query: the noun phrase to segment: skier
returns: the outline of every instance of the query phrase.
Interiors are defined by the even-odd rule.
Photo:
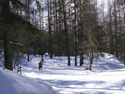
[[[43,64],[42,59],[41,60],[39,63],[39,70],[43,71],[42,70],[42,68]]]

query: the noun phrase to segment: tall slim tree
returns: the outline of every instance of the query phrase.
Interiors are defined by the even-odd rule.
[[[49,40],[48,44],[49,42],[48,47],[50,55],[50,59],[52,59],[53,55],[52,56],[53,52],[52,39],[52,19],[51,15],[52,9],[52,0],[48,0],[48,35],[49,37],[48,42]]]
[[[115,30],[115,49],[117,59],[118,57],[118,31],[117,24],[118,26],[117,19],[117,13],[116,9],[117,11],[116,6],[116,2],[114,0],[114,18]]]
[[[77,6],[76,2],[77,4],[76,0],[72,1],[74,2],[74,37],[75,49],[74,48],[75,52],[75,66],[77,66],[77,48],[78,50],[77,43]]]
[[[3,30],[3,34],[4,48],[4,57],[5,61],[4,65],[5,63],[5,68],[12,70],[13,70],[12,63],[11,53],[10,44],[10,34],[9,36],[10,32],[11,29],[9,25],[10,23],[10,18],[9,20],[10,12],[10,8],[9,4],[10,0],[3,0],[2,3],[2,20]]]
[[[65,2],[66,4],[65,0],[62,0],[62,5],[63,11],[63,15],[64,19],[63,17],[64,24],[65,36],[65,45],[67,53],[68,59],[68,66],[70,66],[71,65],[70,60],[70,54],[69,41],[69,37],[67,24],[66,11],[66,7]]]

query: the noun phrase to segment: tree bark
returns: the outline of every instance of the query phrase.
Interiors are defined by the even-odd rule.
[[[80,66],[82,66],[84,64],[83,59],[83,53],[81,51],[80,56]]]
[[[54,58],[53,57],[52,52],[53,54],[52,49],[53,51],[52,44],[52,35],[51,22],[51,14],[50,16],[51,12],[51,0],[50,1],[48,0],[48,24],[49,32],[48,31],[49,38],[49,45],[48,49],[49,47],[50,59]]]
[[[70,63],[70,58],[69,45],[69,40],[68,35],[69,37],[68,32],[67,24],[66,17],[66,11],[65,6],[66,8],[65,4],[65,0],[62,0],[63,12],[64,19],[64,23],[65,35],[66,39],[65,42],[66,46],[65,44],[67,53],[68,59],[68,66],[72,65]]]
[[[77,29],[76,22],[76,18],[77,20],[76,14],[77,16],[76,11],[76,0],[74,0],[74,12],[75,10],[74,19],[74,26],[75,24],[74,28],[75,36],[74,34],[75,40],[75,66],[77,66],[77,32],[76,27]]]
[[[118,34],[117,29],[117,14],[116,7],[116,3],[114,1],[114,11],[115,23],[115,49],[117,59],[118,57],[118,37],[117,34],[118,36],[117,32]]]
[[[6,68],[10,70],[13,70],[12,61],[11,53],[11,49],[9,35],[11,29],[9,29],[9,19],[10,21],[9,16],[10,11],[9,8],[9,0],[3,0],[2,11],[2,19],[3,31],[4,31],[3,35],[4,49],[4,55],[5,63],[4,61],[5,67]]]
[[[89,70],[92,70],[92,66],[93,60],[93,53],[90,53],[90,63]]]

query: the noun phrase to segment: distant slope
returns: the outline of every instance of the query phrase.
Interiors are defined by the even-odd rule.
[[[96,69],[101,70],[109,70],[120,69],[124,68],[124,66],[122,62],[115,56],[110,54],[104,53],[103,52],[103,57],[99,56],[101,57],[97,57],[99,58],[97,59],[94,58],[93,66],[95,66],[92,68]]]

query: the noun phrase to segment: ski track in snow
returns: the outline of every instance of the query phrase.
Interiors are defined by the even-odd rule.
[[[74,57],[71,57],[71,60],[72,66],[67,66],[67,58],[65,57],[55,57],[55,58],[51,60],[47,57],[44,58],[43,69],[42,71],[38,71],[38,64],[41,59],[40,57],[36,57],[32,58],[31,62],[28,62],[27,66],[23,67],[23,75],[33,78],[37,79],[41,79],[45,82],[53,86],[53,87],[57,92],[57,94],[125,94],[125,70],[123,65],[119,64],[119,62],[117,59],[108,57],[105,59],[102,58],[98,61],[95,60],[95,62],[93,66],[93,71],[85,70],[84,71],[84,66],[82,67],[78,67],[80,66],[75,67],[73,61],[74,63]],[[88,62],[86,58],[85,62]],[[109,70],[107,69],[112,68]]]

